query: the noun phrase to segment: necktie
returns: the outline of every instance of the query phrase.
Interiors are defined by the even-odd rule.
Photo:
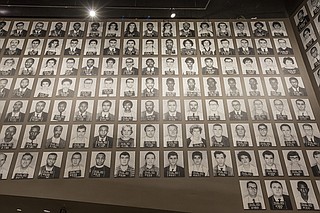
[[[254,204],[256,203],[254,198],[253,200],[252,200]]]

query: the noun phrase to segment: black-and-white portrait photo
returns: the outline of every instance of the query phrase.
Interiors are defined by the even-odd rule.
[[[270,103],[273,114],[274,121],[275,120],[292,120],[292,116],[290,111],[287,99],[269,99]]]
[[[267,90],[268,96],[277,97],[281,96],[285,96],[285,94],[281,78],[279,77],[265,77],[264,79]]]
[[[265,206],[262,190],[261,185],[259,180],[248,180],[250,181],[245,180],[241,180],[239,181],[240,185],[242,200],[244,209],[255,210],[259,210],[266,209]]]
[[[143,25],[143,36],[146,37],[158,37],[159,33],[157,32],[159,32],[158,27],[158,23],[156,22],[144,22]]]
[[[231,36],[231,32],[230,23],[228,22],[215,22],[216,35],[219,37],[229,37]]]
[[[245,123],[241,123],[243,124],[231,124],[230,128],[231,128],[233,143],[234,147],[246,147],[253,146],[253,144],[251,136],[249,124]]]
[[[318,0],[308,0],[307,3],[309,10],[311,14],[311,16],[314,16],[318,14],[320,10],[320,1]]]
[[[275,136],[271,123],[253,123],[253,125],[255,136],[257,146],[264,147],[277,146],[277,145],[275,141]]]
[[[252,120],[258,121],[265,120],[270,120],[270,116],[269,115],[267,106],[266,101],[265,99],[249,99],[248,101],[250,109],[251,115]]]
[[[140,22],[125,22],[124,31],[124,37],[140,37]]]
[[[139,65],[139,61],[138,58],[127,58],[123,57],[122,60],[122,64],[121,75],[138,75],[139,70],[138,69]]]
[[[290,196],[287,188],[285,180],[265,180],[265,185],[267,193],[269,206],[271,210],[291,210],[293,209]]]
[[[293,123],[276,123],[276,128],[278,133],[279,143],[280,141],[280,146],[295,147],[300,146],[295,127]]]
[[[138,55],[139,55],[139,39],[124,39],[123,42],[123,54],[127,56]]]
[[[163,147],[175,148],[178,147],[183,147],[182,132],[182,125],[180,124],[163,124],[163,136],[164,138],[163,143]]]
[[[57,90],[56,97],[62,98],[61,97],[67,98],[74,97],[75,93],[76,78],[59,78],[59,80]]]
[[[30,37],[45,37],[47,33],[48,27],[48,22],[38,21],[37,22],[33,22],[32,29],[31,27]]]
[[[82,48],[82,39],[72,38],[74,39],[67,39],[66,41],[66,45],[64,51],[64,55],[75,56],[79,56],[81,54]]]
[[[59,62],[59,58],[43,58],[42,64],[41,67],[39,74],[39,75],[52,76],[57,75],[57,71]]]
[[[10,89],[12,85],[13,78],[0,78],[0,99],[9,97],[9,94],[11,89]],[[30,95],[29,96],[30,98]]]
[[[215,123],[213,124],[208,124],[209,135],[210,141],[209,143],[211,147],[230,147],[230,140],[228,136],[228,130],[226,124],[222,123],[223,124]]]
[[[208,56],[214,55],[216,51],[215,48],[215,44],[213,39],[199,39],[199,45],[200,49],[199,50],[201,55]]]
[[[96,38],[96,37],[100,37],[102,36],[103,26],[103,22],[89,22],[87,28],[87,37]]]
[[[182,55],[188,55],[186,56],[196,55],[197,53],[196,44],[195,39],[191,39],[187,38],[189,39],[181,39],[180,42],[180,48],[181,46],[180,53]]]
[[[241,82],[239,77],[230,77],[226,78],[223,78],[224,81],[225,91],[226,96],[233,97],[243,96],[243,94]]]
[[[281,37],[286,36],[288,35],[286,30],[285,23],[282,21],[270,21],[269,24],[271,31],[272,36],[277,37]]]
[[[61,53],[63,43],[63,39],[48,39],[44,55],[60,55]]]
[[[14,123],[18,122],[22,122],[25,120],[26,110],[28,105],[28,101],[24,100],[16,100],[12,101],[12,99],[9,103],[7,110],[7,111],[4,122],[14,122]]]
[[[92,100],[77,100],[75,104],[74,113],[73,121],[88,122],[93,120],[93,111],[94,101]]]
[[[143,39],[142,42],[142,54],[145,55],[158,55],[158,39]]]
[[[62,162],[63,152],[44,152],[42,158],[39,170],[38,177],[40,179],[57,179],[60,177],[61,167]]]
[[[231,154],[229,150],[214,150],[216,151],[211,151],[212,160],[213,170],[213,176],[223,177],[230,176],[234,176],[233,166],[232,163],[232,159]]]
[[[84,32],[85,26],[85,22],[70,22],[69,26],[68,37],[84,37],[85,33]]]
[[[228,75],[234,75],[239,74],[239,72],[236,58],[234,57],[225,57],[220,58],[220,60],[222,69],[222,73]]]
[[[43,135],[45,130],[45,126],[43,125],[27,125],[25,129],[24,135],[22,140],[21,147],[23,149],[32,149],[41,148],[41,147],[43,140]]]
[[[37,82],[35,91],[34,96],[35,97],[45,98],[52,97],[53,90],[54,86],[55,80],[54,78],[38,78],[38,82]]]
[[[137,104],[137,100],[120,100],[119,106],[119,121],[137,121],[137,108],[138,108]]]
[[[13,154],[14,153],[10,153],[0,152],[0,180],[4,180],[7,179],[9,170],[12,162]]]
[[[270,39],[266,38],[262,38],[258,39],[255,39],[255,42],[257,47],[256,51],[258,55],[274,55],[275,52],[272,46],[271,41]]]
[[[158,97],[159,95],[159,85],[158,78],[150,77],[146,78],[142,78],[141,96],[146,97]]]
[[[93,148],[112,148],[114,143],[114,125],[112,124],[96,124],[95,126],[95,130],[92,144]]]
[[[85,44],[84,53],[85,55],[90,56],[96,55],[100,55],[101,41],[101,39],[98,39],[94,38],[92,39],[87,39]]]
[[[198,75],[198,67],[197,58],[193,57],[183,57],[181,58],[182,70],[182,74],[185,75]]]
[[[262,87],[262,83],[260,78],[258,77],[244,77],[244,81],[245,83],[247,96],[253,97],[257,97],[264,96],[264,91]]]
[[[117,78],[111,77],[107,77],[105,78],[101,78],[100,81],[99,97],[115,97],[117,94]]]
[[[16,58],[2,58],[0,64],[0,75],[3,76],[12,76],[16,74],[17,72],[17,65],[19,60]]]
[[[111,76],[118,75],[119,63],[119,58],[111,57],[107,58],[103,58],[102,63],[102,68],[101,73],[102,75],[106,75]]]
[[[183,78],[182,81],[183,79],[184,96],[189,97],[197,97],[201,96],[200,79],[195,77],[192,77],[188,78]]]
[[[254,50],[252,42],[252,40],[247,38],[243,38],[241,39],[236,39],[237,47],[238,47],[237,50],[239,55],[254,55]]]
[[[159,151],[140,151],[139,172],[139,177],[142,178],[153,178],[160,177],[160,172],[159,155]]]
[[[182,119],[181,107],[180,100],[172,99],[168,99],[170,100],[163,100],[163,120],[168,121],[181,121]]]
[[[248,23],[246,22],[240,21],[236,21],[238,22],[233,22],[234,32],[235,32],[235,36],[240,37],[246,37],[250,36],[250,32],[249,30]]]
[[[167,78],[162,78],[162,96],[165,97],[173,97],[180,96],[180,87],[179,78],[174,77],[169,77]]]
[[[82,76],[95,76],[99,74],[99,58],[83,58],[80,74]]]
[[[178,63],[178,59],[175,57],[162,57],[162,75],[177,75],[179,74]]]
[[[141,115],[140,117],[141,121],[158,121],[160,120],[159,107],[159,100],[141,100]]]
[[[204,22],[197,22],[197,26],[198,32],[197,30],[198,36],[199,37],[212,37],[214,36],[213,25],[212,27],[212,22],[206,21],[202,21]]]
[[[169,38],[165,39],[161,39],[162,55],[177,55],[177,40],[172,38]]]
[[[20,67],[19,71],[19,75],[28,76],[32,76],[36,75],[38,65],[39,61],[39,58],[23,58]],[[6,64],[5,65],[7,68]]]
[[[129,77],[130,78],[121,78],[121,83],[120,96],[129,97],[136,97],[138,94],[138,78],[134,77],[133,78]]]
[[[315,45],[311,47],[311,48],[307,53],[308,58],[310,65],[312,69],[319,68],[320,64],[320,47],[319,43],[316,43]]]
[[[313,45],[317,39],[312,24],[310,24],[300,33],[300,37],[304,47],[304,49],[307,49]]]
[[[310,180],[290,180],[291,187],[292,189],[296,204],[298,210],[319,210],[319,205],[317,201],[317,198],[314,191],[312,184]]]
[[[164,37],[175,37],[176,35],[176,22],[171,22],[167,21],[165,22],[161,22],[161,36]]]
[[[93,153],[92,151],[91,157],[89,173],[89,178],[108,178],[110,177],[111,159],[111,152],[99,151],[94,151]]]
[[[61,68],[60,75],[71,76],[76,76],[78,74],[79,62],[79,58],[67,57],[69,58],[63,58],[63,60]]]
[[[26,37],[28,32],[28,30],[30,23],[29,21],[16,21],[13,23],[13,27],[12,27],[10,36],[15,37]]]
[[[69,125],[62,125],[58,124],[60,125],[50,125],[47,132],[47,138],[45,142],[45,148],[48,149],[62,149],[66,147],[67,140],[68,126]]]
[[[287,86],[288,92],[290,96],[307,96],[307,92],[302,79],[301,77],[285,77],[285,81]]]
[[[222,92],[220,78],[214,77],[205,77],[203,78],[204,84],[204,92],[205,96],[214,97],[218,96],[222,96]]]
[[[34,56],[38,56],[42,54],[43,45],[44,43],[44,39],[34,38],[36,39],[29,39],[27,40],[27,44],[26,46],[24,55]]]
[[[6,150],[10,149],[14,149],[18,146],[17,145],[21,131],[22,125],[3,125],[0,134],[0,149],[4,149]]]
[[[120,37],[121,33],[121,24],[123,23],[119,22],[115,22],[111,21],[113,22],[107,22],[106,25],[106,35],[104,36],[109,37]]]
[[[305,6],[301,7],[299,11],[294,15],[294,18],[298,31],[301,32],[309,22],[310,20],[310,18],[306,10]]]
[[[8,31],[11,23],[11,21],[0,21],[0,37],[6,37],[8,35]]]
[[[31,122],[44,122],[48,121],[50,104],[50,100],[33,100],[28,117],[28,121]]]
[[[179,33],[180,37],[195,37],[195,26],[193,22],[179,22],[179,26],[178,24],[179,29]]]
[[[245,102],[243,99],[238,99],[234,100],[227,100],[227,104],[229,113],[229,120],[234,121],[238,120],[239,121],[247,121],[248,119],[248,114],[246,109]]]
[[[207,99],[206,102],[206,110],[207,120],[212,121],[226,120],[224,108],[224,103],[222,99]]]
[[[164,177],[185,177],[185,171],[184,164],[183,151],[164,151]]]
[[[134,178],[135,176],[135,152],[133,151],[117,151],[116,154],[115,158],[115,162],[114,177],[117,178]]]
[[[206,151],[188,151],[188,155],[189,173],[189,177],[208,177],[209,175],[208,157]]]
[[[89,124],[76,124],[72,125],[72,130],[70,138],[69,148],[77,149],[88,148],[89,146],[90,133],[91,129],[91,125]]]
[[[317,150],[308,150],[306,151],[309,159],[309,161],[311,168],[313,176],[318,177],[320,176],[320,151],[319,149]]]
[[[49,37],[64,37],[66,34],[66,30],[67,22],[63,22],[57,21],[59,22],[51,22],[50,33],[49,32]]]
[[[186,124],[186,142],[187,147],[191,148],[192,147],[198,147],[196,148],[203,147],[207,147],[207,143],[205,131],[204,126],[204,124]]]
[[[293,51],[292,47],[288,38],[277,38],[279,39],[274,39],[274,42],[277,50],[277,54],[280,55],[292,55],[294,54]]]
[[[299,177],[304,176],[309,176],[308,169],[307,169],[302,150],[282,150],[285,161],[286,166],[288,175],[289,176]]]
[[[120,40],[118,39],[112,38],[110,39],[106,39],[104,45],[103,55],[109,55],[113,56],[116,55],[120,55]]]
[[[158,58],[153,57],[149,57],[147,58],[142,58],[142,75],[159,75],[159,67]]]
[[[140,129],[140,147],[151,148],[158,147],[160,146],[159,141],[159,130],[160,132],[159,124],[141,124]]]
[[[67,155],[65,167],[64,176],[62,177],[67,178],[84,178],[85,174],[85,168],[87,157],[87,152],[82,152],[77,151],[75,152],[68,152]]]
[[[297,120],[313,120],[315,119],[314,114],[311,107],[309,100],[310,99],[291,99],[291,101],[294,111],[295,115]]]
[[[309,147],[320,147],[320,134],[319,129],[316,123],[300,123],[298,124],[302,139],[302,143],[303,141],[304,146]]]
[[[266,22],[258,21],[254,22],[251,22],[251,26],[253,31],[253,35],[256,37],[265,37],[269,36],[269,33],[267,27]]]
[[[33,179],[38,156],[38,152],[19,152],[17,158],[16,162],[12,175],[12,179],[16,180],[27,179]]]
[[[259,57],[260,62],[262,71],[263,75],[264,74],[270,75],[279,74],[279,71],[275,57]]]
[[[283,171],[281,165],[281,163],[278,152],[277,150],[259,150],[259,154],[260,160],[263,176],[272,177],[284,176]]]
[[[257,165],[254,152],[253,150],[243,151],[236,150],[235,153],[235,154],[237,161],[238,176],[244,177],[253,176],[259,176],[258,170],[257,169]]]
[[[121,148],[129,148],[136,147],[136,143],[137,143],[136,139],[137,135],[137,129],[136,124],[118,124],[118,128],[117,137],[116,147]]]
[[[242,74],[249,75],[254,75],[259,74],[259,70],[257,64],[256,58],[254,57],[240,57],[241,68],[242,70]]]
[[[203,120],[203,114],[202,101],[199,99],[193,99],[189,100],[184,100],[185,112],[185,119],[189,121],[196,121]]]
[[[24,45],[25,41],[24,39],[17,39],[13,38],[15,39],[8,39],[7,44],[7,45],[3,54],[6,55],[10,55],[14,56],[18,55],[18,56],[22,54],[22,49]]]
[[[235,50],[234,45],[232,39],[218,39],[217,44],[218,42],[218,51],[220,55],[235,55]]]
[[[279,59],[281,66],[282,73],[285,74],[293,75],[300,74],[300,71],[296,61],[295,57],[279,57]]]
[[[219,70],[218,66],[217,59],[216,57],[209,57],[203,58],[202,56],[201,61],[201,67],[202,75],[217,75],[219,74]]]
[[[97,78],[80,78],[78,90],[78,97],[94,97],[95,95],[97,82]]]

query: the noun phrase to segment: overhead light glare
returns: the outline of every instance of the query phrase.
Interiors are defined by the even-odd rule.
[[[96,16],[96,12],[94,10],[90,10],[89,13],[89,14],[91,17],[95,17]]]

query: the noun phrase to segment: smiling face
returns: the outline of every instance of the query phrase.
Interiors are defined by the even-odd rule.
[[[24,155],[21,159],[21,166],[24,170],[25,169],[31,164],[32,160],[32,156],[28,155]]]
[[[105,160],[105,155],[103,154],[97,154],[96,157],[95,161],[96,159],[96,165],[98,166],[102,166],[104,164]]]

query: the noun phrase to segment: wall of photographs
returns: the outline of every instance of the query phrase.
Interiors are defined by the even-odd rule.
[[[1,114],[0,149],[0,180],[1,193],[8,194],[44,197],[186,211],[200,211],[209,212],[214,205],[216,210],[262,209],[275,210],[318,210],[320,183],[317,179],[320,175],[320,134],[317,122],[320,116],[316,112],[319,106],[311,84],[290,23],[288,19],[274,20],[134,20],[79,21],[73,20],[15,20],[0,21],[1,66],[0,71],[0,110]],[[194,205],[194,196],[201,196],[198,205]],[[314,43],[306,41],[306,52]],[[228,197],[216,196],[217,190]],[[170,203],[177,197],[183,201]],[[227,205],[229,200],[235,201],[235,205]],[[57,188],[57,184],[61,184],[64,188]]]

